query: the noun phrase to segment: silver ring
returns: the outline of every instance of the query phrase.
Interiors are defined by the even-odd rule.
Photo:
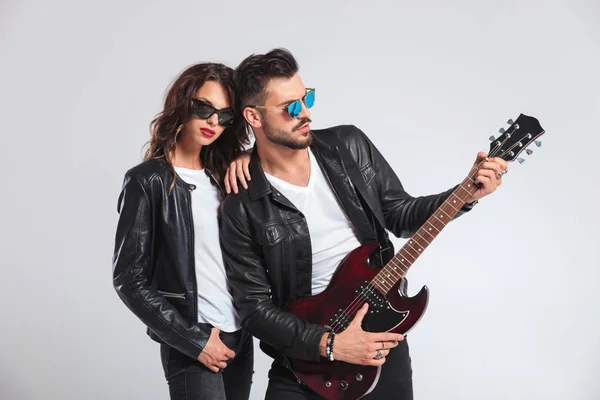
[[[379,351],[381,350],[377,350],[376,355],[374,358],[375,360],[379,360],[379,359],[383,358],[383,354]]]
[[[382,347],[381,349],[385,349],[384,343],[385,342],[381,341]]]

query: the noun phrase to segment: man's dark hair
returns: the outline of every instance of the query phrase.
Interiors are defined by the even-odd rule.
[[[288,49],[279,48],[272,50],[265,54],[252,54],[241,62],[236,70],[236,84],[238,92],[239,111],[250,105],[263,105],[267,96],[266,87],[271,79],[276,78],[290,78],[299,70],[298,63]]]

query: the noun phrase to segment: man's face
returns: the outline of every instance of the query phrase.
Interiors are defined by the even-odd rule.
[[[306,89],[297,73],[291,79],[283,78],[271,79],[267,87],[267,95],[264,105],[268,107],[259,109],[262,119],[262,125],[263,131],[267,139],[272,143],[296,150],[308,148],[312,141],[312,137],[310,134],[310,112],[302,101],[302,108],[300,113],[296,118],[292,118],[285,109],[290,103],[296,100],[300,100],[306,95]]]

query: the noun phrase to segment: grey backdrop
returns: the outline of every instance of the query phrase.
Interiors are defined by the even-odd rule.
[[[112,2],[2,0],[0,4],[0,116],[3,142],[1,318],[0,399],[166,399],[167,391],[159,362],[157,345],[146,337],[143,326],[121,303],[111,287],[111,265],[118,195],[124,171],[140,161],[151,118],[159,110],[166,86],[188,64],[216,59],[234,66],[246,55],[284,45],[298,57],[304,84],[318,88],[313,127],[353,122],[367,132],[395,169],[410,193],[417,195],[441,191],[463,180],[478,150],[488,150],[487,137],[521,112],[538,117],[546,131],[542,146],[522,165],[512,164],[500,190],[444,231],[409,273],[411,294],[427,283],[432,293],[428,312],[410,336],[416,399],[557,399],[588,400],[599,399],[600,337],[600,281],[597,138],[600,106],[600,5],[596,0],[484,1],[249,1],[237,4],[201,1],[173,2],[144,1]],[[258,349],[252,399],[263,398],[269,360]]]

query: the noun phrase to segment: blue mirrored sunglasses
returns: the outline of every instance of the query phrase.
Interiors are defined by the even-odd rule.
[[[248,107],[257,108],[276,108],[284,110],[288,113],[290,117],[295,118],[301,113],[302,107],[303,102],[308,109],[314,106],[315,98],[315,88],[307,88],[307,92],[301,99],[293,101],[285,106],[265,106],[253,105]]]

